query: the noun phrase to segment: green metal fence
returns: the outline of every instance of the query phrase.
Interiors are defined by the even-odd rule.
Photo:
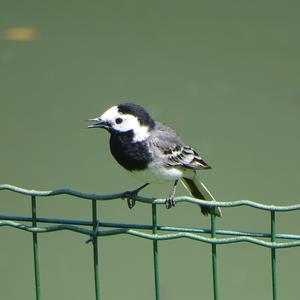
[[[270,248],[270,253],[271,261],[270,265],[272,272],[272,290],[273,300],[278,300],[276,270],[276,249],[283,248],[300,247],[300,236],[289,234],[276,234],[276,213],[296,210],[300,210],[300,205],[282,206],[265,205],[247,200],[228,202],[208,202],[189,197],[177,197],[176,202],[186,202],[214,207],[227,207],[248,206],[263,210],[270,212],[270,232],[251,232],[220,230],[217,229],[215,216],[211,216],[211,229],[184,228],[163,226],[158,225],[156,206],[164,203],[166,199],[157,199],[138,196],[136,200],[142,202],[152,205],[152,224],[126,224],[102,222],[98,219],[97,212],[98,201],[104,201],[116,199],[125,197],[123,193],[108,195],[87,194],[68,189],[60,189],[49,191],[44,191],[26,190],[13,185],[0,185],[0,190],[7,190],[29,196],[31,197],[31,203],[32,213],[31,217],[25,216],[14,216],[0,215],[0,226],[7,226],[26,231],[32,233],[34,262],[36,299],[38,300],[42,299],[41,292],[38,240],[38,234],[49,232],[67,230],[89,236],[88,242],[92,242],[93,248],[95,299],[101,300],[101,282],[99,276],[98,237],[126,234],[146,239],[153,240],[153,258],[156,300],[160,300],[159,259],[158,241],[186,238],[201,242],[211,244],[214,300],[220,299],[218,287],[217,250],[217,245],[243,242],[247,242],[255,244],[259,246]],[[73,220],[46,218],[41,218],[37,217],[37,197],[54,196],[64,194],[80,198],[91,200],[91,221]],[[45,227],[38,226],[37,223],[43,223],[56,224]],[[232,236],[227,238],[217,238],[218,235]],[[150,230],[153,233],[147,233],[139,230]],[[276,239],[286,240],[283,242],[276,242]],[[175,232],[173,233],[163,234],[164,231]],[[212,237],[207,237],[200,234],[208,234]],[[31,225],[23,224],[30,221]]]

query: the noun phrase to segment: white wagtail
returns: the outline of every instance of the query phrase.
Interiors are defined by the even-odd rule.
[[[142,180],[145,184],[137,189],[126,193],[129,207],[132,208],[135,204],[134,199],[139,191],[151,183],[170,181],[174,182],[172,189],[165,202],[167,209],[175,205],[174,199],[177,184],[180,179],[186,188],[195,198],[207,200],[214,200],[214,198],[204,185],[197,179],[196,170],[209,169],[211,168],[192,148],[184,144],[182,140],[174,130],[160,122],[154,121],[144,108],[139,105],[130,103],[124,103],[110,108],[99,117],[87,120],[95,122],[87,128],[105,128],[110,134],[110,150],[117,162],[137,178]],[[201,210],[204,215],[211,213],[211,208],[207,206],[201,206]],[[219,207],[215,207],[214,212],[218,217],[222,215]]]

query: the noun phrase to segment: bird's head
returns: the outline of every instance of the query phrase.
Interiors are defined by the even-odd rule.
[[[136,141],[141,141],[146,139],[149,135],[149,131],[153,128],[155,124],[153,120],[150,115],[146,112],[144,108],[139,105],[130,103],[126,103],[111,107],[106,111],[99,117],[87,120],[95,123],[87,127],[90,128],[103,128],[107,130],[112,133],[125,133],[131,131],[133,132],[135,142]]]

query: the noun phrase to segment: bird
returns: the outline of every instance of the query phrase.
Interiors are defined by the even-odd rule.
[[[119,164],[135,177],[145,183],[137,189],[124,193],[124,198],[127,198],[129,209],[135,205],[135,199],[139,192],[151,183],[173,182],[171,190],[166,198],[165,203],[166,209],[175,206],[175,195],[178,182],[181,181],[185,187],[194,198],[206,200],[215,201],[214,197],[199,179],[196,173],[199,170],[206,170],[211,168],[197,152],[191,147],[185,144],[179,135],[171,128],[163,123],[154,120],[146,110],[140,105],[132,103],[123,103],[113,106],[107,110],[99,117],[88,119],[86,120],[94,123],[87,128],[99,128],[104,129],[110,133],[110,150],[112,155]],[[200,205],[201,211],[204,215],[212,214],[221,217],[222,213],[219,207],[212,207]]]

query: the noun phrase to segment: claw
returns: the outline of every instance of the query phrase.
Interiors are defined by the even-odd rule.
[[[169,209],[172,207],[174,207],[176,203],[175,198],[176,187],[178,183],[178,179],[176,180],[175,181],[171,191],[169,195],[166,199],[165,204],[166,208]]]
[[[131,198],[128,198],[127,201],[128,208],[131,209],[134,207],[136,202],[135,199]]]
[[[167,209],[170,209],[171,207],[175,207],[176,202],[174,197],[168,197],[165,202],[165,205]]]
[[[127,200],[127,204],[129,209],[132,209],[135,205],[136,202],[135,199],[137,196],[138,192],[135,190],[133,191],[127,191],[124,193],[122,198]]]

